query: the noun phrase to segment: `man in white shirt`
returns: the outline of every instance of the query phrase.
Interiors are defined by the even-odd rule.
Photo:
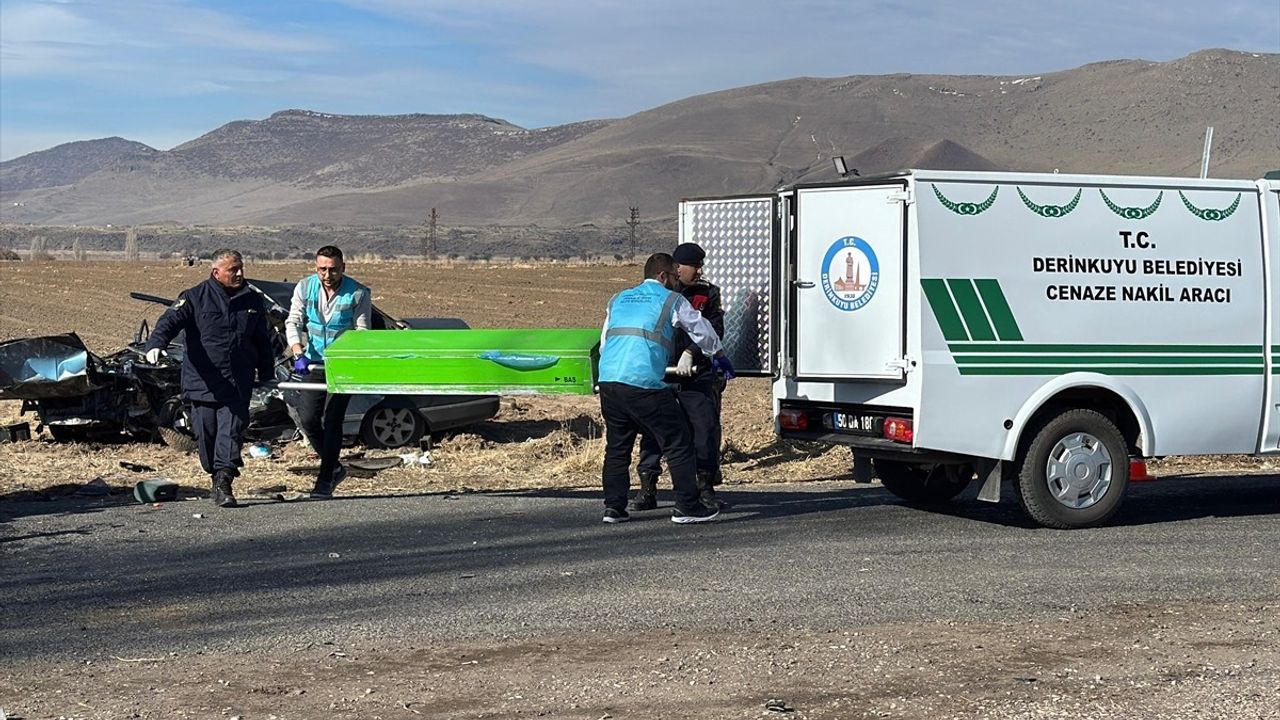
[[[342,333],[350,329],[364,330],[370,327],[372,308],[369,288],[345,275],[345,265],[341,250],[334,246],[324,246],[317,251],[315,262],[316,273],[300,281],[295,288],[286,325],[286,334],[294,359],[294,372],[300,375],[312,375],[307,379],[323,381],[323,371],[311,372],[311,365],[323,362],[325,349]],[[293,410],[301,430],[320,457],[320,468],[311,496],[319,498],[331,497],[337,485],[345,476],[345,470],[338,461],[342,442],[342,428],[350,395],[312,391],[290,391],[285,398]]]

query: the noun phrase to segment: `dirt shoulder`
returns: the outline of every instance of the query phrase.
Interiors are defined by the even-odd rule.
[[[0,673],[0,694],[10,718],[172,718],[176,717],[307,718],[494,718],[539,717],[597,720],[608,718],[1099,718],[1271,718],[1280,695],[1280,613],[1275,604],[1135,605],[1065,613],[1000,624],[931,623],[882,625],[819,633],[770,626],[748,634],[647,632],[624,636],[589,633],[433,647],[306,646],[284,656],[99,657],[74,667],[9,666]]]
[[[532,488],[598,487],[604,449],[603,430],[598,398],[578,396],[522,396],[504,398],[497,418],[446,435],[431,448],[430,462],[393,467],[364,477],[352,477],[343,483],[343,494],[366,495]],[[98,477],[118,494],[128,494],[136,481],[161,476],[180,483],[189,494],[207,493],[209,478],[201,473],[195,456],[155,443],[57,443],[42,431],[29,442],[0,443],[0,497],[23,498],[57,496],[71,493]],[[779,443],[773,432],[768,380],[746,377],[730,383],[724,398],[724,474],[729,484],[847,478],[851,467],[847,449]],[[270,458],[245,457],[244,477],[237,482],[237,492],[309,490],[318,461],[302,442],[274,443]],[[35,431],[35,417],[18,415],[19,402],[0,400],[0,425],[27,421]],[[344,457],[397,457],[417,448],[378,451],[357,446],[345,449]],[[125,467],[121,463],[146,466],[142,470]]]

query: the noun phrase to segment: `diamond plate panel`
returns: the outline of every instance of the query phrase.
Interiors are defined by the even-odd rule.
[[[773,351],[770,324],[772,310],[773,235],[775,207],[773,196],[700,201],[687,201],[682,204],[681,242],[695,242],[705,249],[704,278],[721,288],[725,319],[724,350],[740,373],[772,374]]]

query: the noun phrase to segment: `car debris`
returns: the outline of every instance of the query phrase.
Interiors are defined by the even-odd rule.
[[[20,414],[32,412],[39,420],[35,431],[46,430],[56,442],[134,440],[158,441],[189,453],[196,449],[189,405],[181,398],[180,367],[184,348],[181,334],[164,350],[167,355],[159,364],[146,363],[143,350],[152,328],[144,319],[128,346],[104,357],[91,352],[75,333],[0,341],[0,399],[22,400]],[[370,447],[395,448],[418,445],[437,433],[486,420],[499,412],[498,396],[433,395],[391,396],[357,394],[352,397],[344,423],[344,438]],[[278,383],[291,380],[284,326],[294,285],[288,282],[249,280],[248,285],[266,298],[277,358],[275,379],[255,386],[250,401],[250,422],[243,439],[252,445],[289,442],[301,436]],[[463,321],[451,318],[423,318],[397,319],[374,306],[372,330],[467,328]],[[132,291],[130,298],[169,307],[173,299]]]
[[[26,441],[31,439],[30,425],[26,422],[21,422],[7,425],[0,426],[0,443]]]
[[[113,494],[113,490],[102,477],[96,477],[76,490],[74,494],[78,496],[100,497]]]
[[[136,483],[133,493],[135,498],[141,503],[146,504],[158,503],[177,500],[178,494],[178,484],[166,478],[157,478],[150,480],[146,480]]]

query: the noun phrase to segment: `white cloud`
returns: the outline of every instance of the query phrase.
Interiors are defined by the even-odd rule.
[[[14,4],[0,5],[0,52],[4,60],[0,64],[0,76],[27,76],[50,75],[71,72],[86,62],[91,62],[110,43],[118,39],[109,30],[75,14],[65,7],[46,4]]]
[[[312,35],[259,30],[233,16],[175,0],[140,0],[133,2],[105,1],[69,3],[37,2],[11,2],[0,6],[0,49],[4,61],[0,66],[0,76],[33,77],[68,77],[79,81],[124,73],[171,75],[180,71],[193,78],[186,84],[195,85],[221,71],[226,65],[253,65],[251,58],[291,58],[298,53],[321,53],[333,48],[327,40]],[[193,63],[188,60],[203,51],[217,53],[219,61]]]
[[[104,127],[146,107],[154,124],[202,125],[187,140],[229,118],[259,117],[281,108],[298,107],[338,113],[479,112],[532,126],[630,114],[696,94],[793,77],[896,73],[1032,75],[1120,57],[1168,60],[1208,46],[1280,53],[1280,11],[1275,0],[1134,0],[1125,4],[1107,0],[942,0],[920,3],[879,0],[467,0],[289,0],[285,7],[199,0],[0,0],[0,96],[5,106],[0,121],[8,143],[19,130],[43,131],[67,108],[93,107]],[[148,130],[119,126],[119,134],[144,141]],[[313,15],[289,17],[292,8],[313,8]]]
[[[783,3],[772,0],[600,0],[594,3],[571,0],[469,0],[338,0],[344,4],[418,25],[424,34],[445,34],[461,44],[482,47],[516,67],[534,68],[576,83],[575,101],[612,108],[611,114],[623,114],[694,94],[798,76],[835,76],[905,72],[936,74],[1016,74],[1070,69],[1089,62],[1131,57],[1166,61],[1209,46],[1280,52],[1280,15],[1275,0],[1170,0],[1039,2],[1032,0],[1001,0],[906,3],[889,0],[805,0]],[[564,95],[551,101],[564,106]]]
[[[304,34],[275,32],[256,29],[234,16],[175,0],[148,0],[131,2],[107,3],[107,11],[97,15],[100,21],[118,27],[135,27],[145,31],[146,41],[154,46],[176,49],[190,47],[211,48],[223,50],[244,50],[269,54],[308,53],[322,52],[332,47],[326,40]]]

